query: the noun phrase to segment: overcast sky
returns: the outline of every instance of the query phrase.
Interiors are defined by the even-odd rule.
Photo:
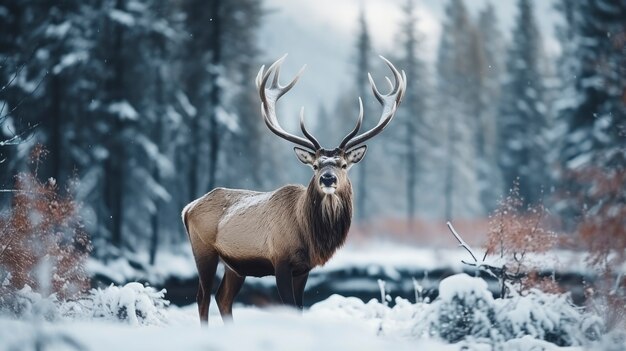
[[[352,84],[351,80],[354,72],[355,38],[360,7],[364,7],[373,43],[375,54],[384,54],[392,51],[397,45],[396,37],[402,17],[401,6],[407,0],[265,0],[266,7],[270,12],[266,17],[260,38],[265,55],[265,60],[270,62],[286,53],[290,53],[285,63],[283,79],[288,80],[303,64],[307,64],[307,68],[300,82],[281,102],[280,112],[294,118],[282,117],[286,124],[293,125],[290,119],[296,120],[300,105],[305,107],[312,122],[321,103],[333,107],[335,97],[340,90],[349,88]],[[445,4],[448,1],[436,0],[415,0],[419,22],[418,27],[424,38],[423,47],[423,58],[432,63],[436,56]],[[549,55],[557,55],[559,51],[558,43],[554,37],[554,26],[560,16],[553,10],[554,0],[535,0],[535,9],[540,27],[544,37],[544,48]],[[499,23],[505,35],[509,36],[517,11],[517,0],[492,0],[497,12]],[[465,0],[471,14],[476,15],[490,0]]]

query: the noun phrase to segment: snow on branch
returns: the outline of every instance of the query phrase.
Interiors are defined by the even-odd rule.
[[[475,263],[479,262],[478,261],[472,250],[469,246],[456,231],[452,225],[450,221],[445,222],[452,233],[459,243],[459,246],[462,247],[469,252],[469,253],[472,257]]]
[[[480,262],[479,261],[469,245],[465,242],[461,236],[455,229],[449,220],[446,224],[455,238],[459,242],[459,246],[464,248],[472,257],[474,262],[469,262],[462,260],[461,262],[469,266],[475,267],[480,270],[499,280],[501,283],[504,292],[504,285],[508,279],[514,278],[510,274],[506,272],[506,266],[498,267],[485,261],[487,256],[487,251]]]

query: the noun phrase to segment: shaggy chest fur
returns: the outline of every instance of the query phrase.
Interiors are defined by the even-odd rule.
[[[316,265],[323,265],[330,259],[337,249],[343,245],[346,239],[351,224],[352,210],[352,193],[351,186],[346,187],[347,190],[339,190],[331,195],[327,195],[321,194],[310,184],[307,190],[307,195],[308,201],[305,202],[303,211],[306,222],[305,229],[308,233],[310,239],[311,253],[311,261]]]

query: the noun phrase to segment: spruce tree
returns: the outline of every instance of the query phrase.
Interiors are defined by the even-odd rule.
[[[476,146],[475,137],[478,94],[477,83],[478,76],[477,67],[481,67],[480,54],[476,39],[476,29],[462,0],[453,0],[447,5],[437,63],[438,93],[438,104],[445,150],[440,166],[443,171],[443,179],[444,217],[449,220],[455,217],[479,215],[482,211],[479,199],[479,191],[476,179]]]
[[[494,6],[490,2],[485,9],[480,12],[478,20],[478,43],[482,52],[479,85],[479,95],[477,117],[476,143],[478,164],[477,169],[477,176],[480,187],[480,198],[482,205],[486,211],[491,211],[497,206],[498,200],[502,195],[502,179],[498,165],[497,132],[497,124],[499,112],[500,89],[501,89],[503,65],[503,39],[499,27]]]
[[[372,52],[371,41],[364,8],[362,8],[359,16],[358,25],[357,43],[356,47],[357,53],[357,61],[355,81],[357,93],[363,100],[363,104],[366,115],[370,115],[369,102],[370,91],[367,74],[371,69],[370,59]],[[359,164],[358,173],[358,177],[355,182],[357,188],[356,195],[356,202],[355,217],[359,219],[367,218],[368,186],[368,181],[367,177],[368,167],[368,161],[365,160]]]
[[[400,29],[401,45],[401,52],[400,65],[405,71],[410,82],[404,99],[402,108],[396,118],[396,130],[401,130],[403,135],[399,136],[403,143],[402,158],[401,164],[405,166],[406,178],[405,192],[406,196],[406,215],[411,226],[419,207],[418,200],[418,189],[425,184],[429,168],[425,162],[431,161],[427,156],[433,144],[431,127],[428,120],[428,110],[426,103],[428,96],[427,70],[421,54],[423,52],[421,43],[422,39],[417,29],[418,20],[414,0],[407,0],[402,9],[405,16]]]
[[[566,25],[561,28],[560,35],[564,49],[561,61],[561,77],[566,93],[559,103],[559,120],[565,124],[566,130],[564,143],[561,153],[561,158],[567,169],[575,169],[586,166],[601,167],[624,167],[626,163],[624,152],[626,145],[626,104],[624,104],[624,93],[626,85],[626,54],[623,35],[626,31],[626,3],[622,1],[594,0],[583,0],[573,3],[562,1],[559,8],[566,20]]]
[[[521,195],[528,204],[542,200],[542,191],[550,186],[549,170],[545,160],[549,147],[546,142],[549,113],[544,100],[546,92],[544,81],[542,41],[535,17],[533,3],[529,0],[518,0],[518,13],[506,61],[506,77],[503,87],[498,127],[499,133],[499,162],[503,175],[504,187],[510,187],[518,178]]]

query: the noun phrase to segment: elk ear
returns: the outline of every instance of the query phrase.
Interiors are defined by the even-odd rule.
[[[301,162],[308,165],[312,165],[315,160],[315,154],[307,150],[298,147],[294,147],[294,152],[295,150],[296,155]]]
[[[366,153],[367,148],[366,144],[361,146],[353,149],[349,151],[348,152],[346,156],[347,161],[351,164],[355,164],[361,161]]]

